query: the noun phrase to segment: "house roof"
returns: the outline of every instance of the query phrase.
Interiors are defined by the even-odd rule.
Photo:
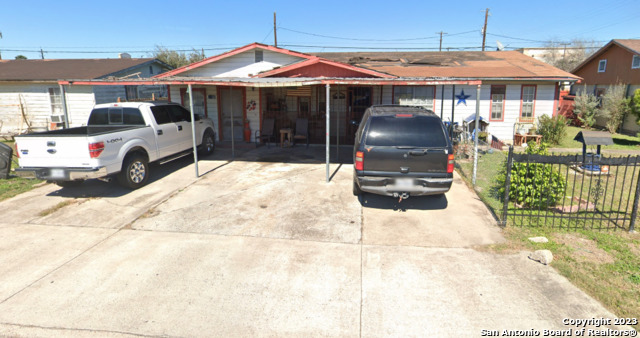
[[[336,53],[312,53],[316,56],[405,78],[468,78],[493,79],[555,79],[580,80],[577,76],[515,51],[480,52],[470,51],[468,52],[358,52]]]
[[[156,78],[161,78],[178,75],[187,71],[212,63],[253,49],[258,48],[285,54],[299,57],[305,59],[309,59],[313,57],[311,55],[276,47],[259,43],[253,43],[215,56],[210,57],[194,63],[180,67],[168,72],[154,76]]]
[[[158,60],[151,58],[123,58],[121,59],[66,59],[0,60],[0,81],[55,81],[61,79],[97,79],[102,78],[136,67],[155,62],[159,63],[169,68],[170,67]]]
[[[366,77],[393,78],[394,76],[339,62],[329,60],[314,56],[309,59],[304,61],[258,74],[256,77],[275,77],[279,76],[292,77],[352,77]]]
[[[614,45],[616,45],[628,51],[633,54],[640,54],[640,39],[613,39],[608,43],[590,56],[586,59],[571,72],[575,73],[590,62],[595,58],[596,58]]]

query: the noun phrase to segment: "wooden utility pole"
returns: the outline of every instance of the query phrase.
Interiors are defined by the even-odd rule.
[[[42,47],[40,50],[41,55],[41,59],[44,59],[44,53]]]
[[[484,25],[483,30],[482,51],[485,51],[485,44],[486,38],[487,24],[489,12],[489,8],[486,8],[485,15]]]
[[[440,44],[439,51],[442,51],[442,40],[443,34],[448,34],[448,33],[441,31],[439,32],[437,32],[435,33],[440,35]]]
[[[276,20],[276,12],[274,12],[273,20],[274,22],[274,46],[277,47],[277,37]]]

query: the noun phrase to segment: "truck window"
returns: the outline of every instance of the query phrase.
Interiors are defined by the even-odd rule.
[[[97,108],[92,111],[87,125],[93,126],[98,125],[145,125],[145,123],[141,113],[138,108],[125,108],[116,107],[112,108]]]
[[[409,118],[390,116],[376,116],[370,118],[370,123],[368,132],[365,141],[367,146],[397,146],[420,147],[447,147],[447,141],[442,124],[439,119],[422,116],[418,116]]]
[[[158,125],[164,125],[162,124],[172,123],[172,119],[170,113],[166,107],[168,106],[152,106],[151,109],[152,112],[155,120]]]
[[[191,119],[190,112],[184,108],[180,106],[176,105],[168,105],[167,107],[169,111],[170,111],[174,122],[181,122],[185,121],[187,122],[191,122]]]

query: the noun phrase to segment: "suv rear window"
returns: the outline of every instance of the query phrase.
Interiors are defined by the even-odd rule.
[[[447,147],[447,142],[445,133],[441,123],[437,118],[421,116],[409,117],[381,116],[373,116],[371,119],[365,142],[366,146],[396,146],[419,147]]]

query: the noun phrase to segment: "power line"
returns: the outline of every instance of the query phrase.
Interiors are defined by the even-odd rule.
[[[318,37],[328,38],[341,40],[358,41],[375,41],[379,42],[402,41],[407,41],[426,40],[430,40],[438,38],[436,37],[430,37],[408,38],[384,39],[374,39],[356,38],[352,38],[332,36],[313,33],[299,31],[283,27],[278,27],[282,30],[288,31],[296,33],[301,34]],[[470,31],[453,34],[449,35],[452,36],[459,35],[468,33],[475,32],[475,31]]]

